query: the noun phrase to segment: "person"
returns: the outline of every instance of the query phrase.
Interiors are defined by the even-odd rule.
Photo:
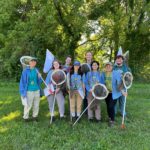
[[[62,69],[63,67],[63,72],[64,70],[67,75],[69,73],[72,66],[71,67],[71,63],[72,59],[71,56],[67,56],[65,61],[65,65],[63,65]],[[67,88],[65,82],[62,86],[62,91],[65,98],[66,98],[66,97],[68,94]]]
[[[85,63],[87,63],[89,66],[90,69],[91,69],[91,62],[92,62],[92,58],[93,58],[92,52],[88,51],[88,52],[86,52],[86,54],[85,54]],[[86,95],[87,95],[88,91],[85,89],[85,97],[83,101],[83,109],[85,109],[88,106],[87,98],[86,98],[87,96]],[[85,76],[86,76],[86,74],[83,75],[83,81],[85,85]],[[87,114],[87,111],[86,111],[86,114]],[[84,86],[86,86],[84,85]]]
[[[59,86],[56,90],[56,85],[53,84],[51,78],[53,71],[57,71],[57,70],[61,69],[61,65],[58,60],[54,60],[52,66],[52,68],[47,75],[45,82],[46,82],[46,83],[49,87],[51,92],[50,93],[47,97],[48,102],[49,106],[50,115],[53,116],[53,120],[55,120],[54,115],[53,107],[55,92],[56,94],[56,98],[59,110],[60,118],[60,119],[64,119],[65,118],[64,114],[65,110],[65,100],[62,92],[60,87]]]
[[[66,73],[70,72],[71,67],[71,63],[72,59],[71,56],[67,56],[65,62],[65,66],[64,64],[63,69]]]
[[[95,61],[92,61],[91,65],[92,71],[87,73],[86,78],[85,85],[87,92],[87,94],[88,106],[93,99],[92,92],[92,90],[93,86],[97,83],[105,84],[104,83],[104,79],[103,75],[99,72],[99,62]],[[95,116],[96,122],[100,122],[101,120],[101,114],[100,101],[96,99],[91,105],[92,106],[88,107],[88,119],[89,121],[93,121],[94,119],[93,111],[94,113],[95,111]]]
[[[105,65],[105,73],[104,71],[105,84],[109,92],[109,93],[106,99],[105,100],[107,108],[107,112],[109,120],[109,126],[113,126],[114,124],[114,120],[112,120],[111,107],[113,106],[111,106],[113,101],[112,96],[112,72],[113,64],[111,62],[107,62]]]
[[[26,67],[23,71],[21,76],[19,90],[20,88],[20,93],[23,105],[24,105],[24,108],[23,119],[27,122],[32,120],[29,117],[29,113],[32,107],[33,107],[33,111],[32,118],[33,121],[38,121],[39,108],[40,98],[40,86],[42,79],[41,81],[41,76],[38,72],[37,68],[36,67],[37,62],[37,58],[31,57],[31,59],[29,61],[29,67]]]
[[[123,54],[121,46],[118,51],[115,63],[113,69],[113,71],[119,71],[122,75],[122,77],[124,73],[128,71],[131,71],[129,67],[127,67],[126,63],[125,65]],[[118,96],[118,101],[121,115],[123,115],[123,110],[125,97],[123,95],[119,97]],[[117,104],[115,107],[115,113],[117,113]],[[125,114],[126,116],[126,111]]]
[[[111,101],[110,102],[110,115],[111,113],[109,125],[112,126],[114,125],[116,110],[116,106],[117,102],[119,102],[120,112],[121,110],[121,115],[123,115],[123,113],[126,115],[126,112],[123,112],[124,102],[125,100],[125,96],[127,96],[127,94],[123,87],[122,81],[122,77],[124,73],[130,70],[126,65],[124,62],[124,58],[122,52],[122,48],[120,47],[118,52],[117,55],[115,64],[113,68],[112,75],[112,96],[113,100]]]
[[[82,103],[84,96],[84,87],[83,83],[82,74],[80,68],[80,63],[79,61],[75,61],[71,69],[70,76],[70,107],[71,111],[72,121],[75,121],[76,118],[80,116],[82,107]]]

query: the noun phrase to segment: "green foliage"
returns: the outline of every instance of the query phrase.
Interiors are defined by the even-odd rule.
[[[107,121],[106,106],[104,100],[101,104],[102,112],[102,118],[103,120],[101,124],[93,123],[88,123],[87,117],[83,116],[80,122],[73,128],[70,124],[69,120],[68,103],[66,98],[66,103],[67,121],[61,121],[57,118],[52,126],[48,127],[50,117],[49,116],[48,103],[46,99],[42,98],[40,104],[39,123],[33,122],[25,123],[22,118],[23,106],[22,108],[20,97],[18,93],[18,84],[14,82],[2,81],[0,83],[0,142],[1,140],[0,149],[3,150],[25,150],[23,149],[32,150],[39,150],[60,149],[65,150],[76,149],[80,150],[84,149],[89,150],[93,149],[108,150],[116,149],[119,150],[125,149],[126,150],[132,149],[141,150],[141,149],[148,150],[150,146],[149,126],[150,118],[150,114],[149,107],[150,103],[149,99],[150,95],[150,88],[149,84],[143,84],[135,83],[129,92],[127,100],[127,106],[128,118],[125,118],[125,125],[126,127],[123,131],[120,127],[121,122],[121,118],[118,114],[116,117],[116,125],[112,128],[108,127]],[[58,109],[55,107],[57,115],[58,114]]]
[[[99,1],[93,0],[87,1],[89,0],[62,0],[64,1],[56,0],[5,0],[1,0],[0,3],[1,8],[0,9],[0,69],[2,70],[0,73],[0,77],[14,77],[18,80],[21,73],[17,72],[21,69],[19,60],[22,55],[31,55],[39,58],[39,67],[42,68],[45,60],[45,52],[47,48],[61,61],[63,62],[66,56],[69,55],[84,62],[84,58],[82,54],[89,50],[93,52],[94,58],[98,60],[102,63],[106,61],[114,61],[119,46],[122,46],[124,51],[129,50],[130,52],[130,60],[129,64],[135,76],[139,76],[138,72],[141,72],[142,66],[146,66],[150,58],[149,49],[149,11],[150,5],[149,1],[145,1],[141,0],[137,1],[131,0],[126,1],[106,0]]]

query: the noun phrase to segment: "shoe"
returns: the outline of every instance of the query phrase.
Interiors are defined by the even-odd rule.
[[[38,120],[39,122],[38,117],[34,117],[33,116],[32,121],[38,122]]]
[[[60,120],[65,120],[66,118],[66,116],[62,116],[61,115]]]
[[[52,120],[53,121],[57,120],[56,119],[53,115]],[[51,121],[51,116],[50,119]]]
[[[110,126],[108,127],[113,127],[114,125],[114,121],[110,120],[108,124]]]
[[[30,122],[32,120],[29,118],[23,120],[26,122]]]
[[[76,117],[72,117],[72,122],[75,122],[76,121]]]
[[[89,118],[88,121],[90,122],[94,122],[94,119],[93,118]]]
[[[95,119],[96,124],[97,123],[101,123],[101,120],[97,119]]]

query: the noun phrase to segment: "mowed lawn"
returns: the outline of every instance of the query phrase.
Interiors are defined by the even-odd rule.
[[[18,83],[12,82],[1,81],[0,84],[0,150],[52,150],[56,149],[63,150],[124,150],[150,150],[150,84],[146,84],[134,83],[131,89],[129,89],[129,94],[127,100],[127,118],[125,122],[126,129],[121,129],[121,118],[119,113],[116,118],[116,125],[112,128],[108,127],[106,109],[105,101],[101,102],[102,114],[102,119],[103,119],[101,124],[95,123],[89,123],[86,116],[84,115],[79,123],[77,123],[75,127],[72,127],[69,120],[68,104],[68,100],[66,100],[66,110],[67,120],[62,122],[59,118],[55,121],[51,127],[48,127],[50,115],[49,113],[47,100],[43,96],[41,99],[40,106],[39,121],[38,123],[34,122],[25,123],[22,118],[23,107],[21,103],[20,97],[18,93]],[[56,114],[58,117],[58,110],[56,106]]]

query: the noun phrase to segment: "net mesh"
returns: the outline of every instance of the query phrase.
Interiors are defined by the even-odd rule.
[[[58,70],[53,72],[51,77],[53,84],[58,85],[60,85],[64,83],[66,79],[66,75],[64,71],[62,70]]]
[[[106,85],[101,84],[97,84],[95,85],[94,85],[92,93],[95,98],[100,100],[101,99],[105,99],[108,95],[108,91],[106,87],[104,86]]]
[[[123,77],[123,83],[125,87],[126,89],[127,87],[127,89],[131,87],[133,79],[133,77],[131,73],[130,72],[126,72]]]
[[[90,65],[86,63],[85,63],[81,65],[81,71],[84,75],[85,72],[85,74],[90,71],[91,71]]]

